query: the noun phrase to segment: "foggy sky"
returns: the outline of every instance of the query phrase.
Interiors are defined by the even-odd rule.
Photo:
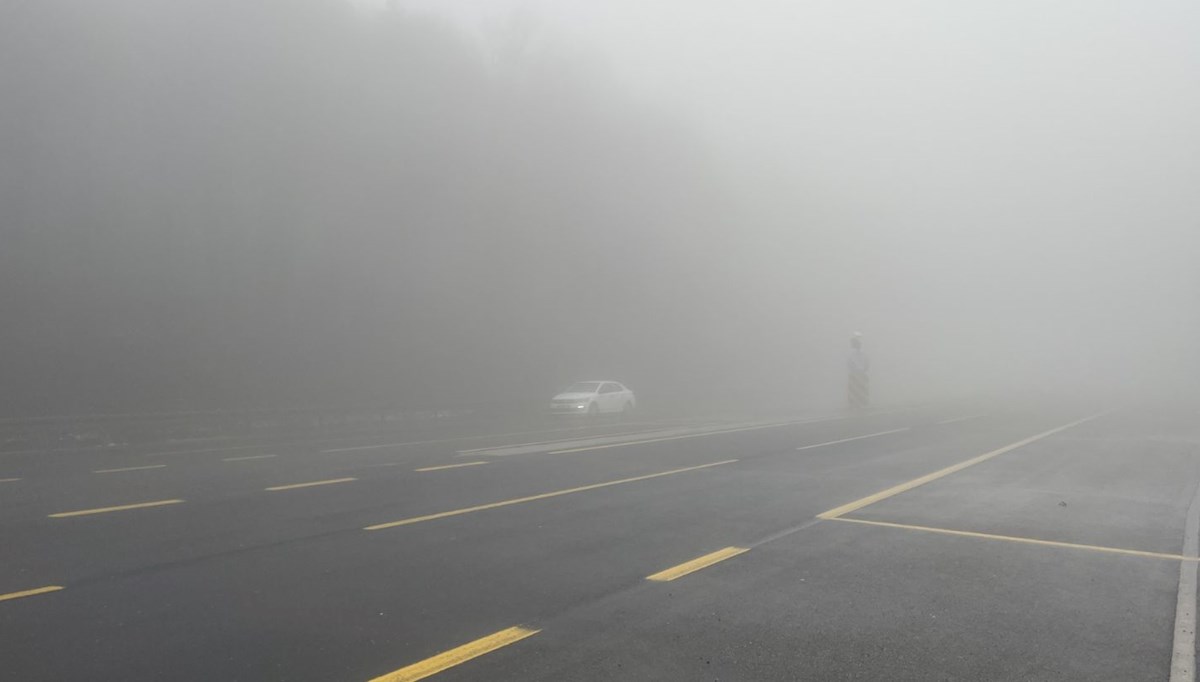
[[[758,267],[756,292],[771,338],[830,343],[851,327],[868,333],[868,345],[903,390],[1033,386],[1080,390],[1186,388],[1200,373],[1200,193],[1200,44],[1196,39],[1200,8],[1189,2],[1054,2],[959,3],[948,0],[776,2],[503,2],[458,0],[408,4],[443,11],[468,26],[487,26],[512,11],[540,16],[547,33],[568,34],[639,96],[668,107],[703,130],[737,190],[743,228],[757,233],[747,260]],[[787,349],[763,357],[767,365],[781,361]]]
[[[864,332],[879,400],[904,400],[1005,391],[1108,392],[1119,398],[1194,390],[1200,323],[1200,49],[1194,31],[1200,10],[1186,2],[631,2],[452,0],[384,3],[329,0],[232,2],[127,0],[98,4],[52,0],[0,5],[0,379],[4,413],[352,403],[451,403],[546,395],[579,378],[614,378],[661,400],[712,392],[766,403],[840,402],[846,340],[855,329]]]

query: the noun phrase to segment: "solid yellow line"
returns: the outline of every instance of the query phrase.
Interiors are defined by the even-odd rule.
[[[992,458],[1097,418],[1108,413],[1099,413],[1044,432],[923,476],[816,515],[821,519],[833,519],[925,484]]]
[[[48,515],[49,518],[62,518],[103,513],[168,505],[177,504],[185,501],[181,499],[173,499],[169,500],[165,500],[109,507],[58,513]]]
[[[471,462],[420,468],[415,469],[416,472],[424,472],[465,467],[488,464],[490,462],[484,461],[475,461]]]
[[[737,462],[736,459],[722,461],[635,477],[616,480],[503,501],[443,512],[365,527],[364,530],[379,530],[481,511],[512,505],[530,502],[580,492],[687,472]]]
[[[413,682],[423,679],[536,634],[541,630],[514,626],[473,641],[411,665],[372,679],[370,682]]]
[[[710,553],[648,576],[646,580],[657,581],[671,581],[748,551],[749,548],[731,547],[726,548]]]
[[[264,488],[267,491],[279,491],[331,484],[354,481],[358,479],[352,477],[333,479],[309,482],[276,486]]]
[[[61,586],[56,586],[52,585],[28,590],[4,594],[0,594],[0,601],[4,601],[58,591],[65,589]]]
[[[910,426],[896,429],[858,436],[799,447],[795,448],[798,451],[838,444],[902,432],[911,430]]]
[[[98,474],[102,474],[141,470],[150,469],[165,468],[167,464],[161,464],[159,465],[149,465],[99,470],[95,470],[91,473]]]
[[[658,442],[711,436],[753,430],[758,430],[803,424],[809,422],[786,422],[784,423],[772,424],[721,430],[690,434],[609,444],[566,449],[551,451],[547,454],[563,454],[586,451],[631,446]]]
[[[957,530],[887,522],[842,517],[829,520],[917,531],[982,539],[995,540],[1035,545],[1084,550],[1152,558],[1175,560],[1196,561],[1200,559],[1176,554],[1161,553],[1101,546],[1045,540],[1014,536],[1009,536]]]

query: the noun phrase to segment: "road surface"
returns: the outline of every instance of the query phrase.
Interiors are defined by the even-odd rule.
[[[885,410],[858,416],[613,423],[593,428],[546,424],[521,432],[426,434],[206,448],[136,447],[110,452],[0,455],[0,680],[51,680],[440,680],[1187,680],[1193,662],[1200,425],[1196,411],[1071,405],[1037,408],[1009,405]]]

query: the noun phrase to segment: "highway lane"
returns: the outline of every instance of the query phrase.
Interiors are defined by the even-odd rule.
[[[0,567],[5,583],[46,571],[71,577],[107,570],[123,570],[261,544],[341,530],[473,504],[513,498],[656,473],[724,459],[731,442],[741,447],[742,432],[651,444],[657,452],[652,460],[636,447],[620,447],[570,455],[534,455],[500,458],[475,470],[416,471],[430,461],[461,463],[447,450],[431,461],[422,453],[373,451],[355,456],[323,455],[229,463],[216,460],[193,464],[198,469],[166,479],[157,471],[136,473],[137,477],[91,477],[102,487],[65,488],[22,505],[20,515],[7,511],[2,523],[12,559]],[[75,518],[48,518],[50,514],[132,503],[185,499],[177,507],[134,510]],[[833,421],[804,425],[818,441],[838,437],[859,425]],[[305,489],[270,491],[266,488],[349,478],[356,480]],[[793,441],[787,433],[776,433],[774,448],[788,448]],[[95,537],[103,537],[102,552],[94,552]],[[378,466],[380,457],[397,466]],[[873,420],[895,420],[895,416],[879,416]]]
[[[627,421],[603,419],[596,423],[569,420],[526,420],[510,424],[493,424],[491,431],[480,433],[481,425],[471,423],[442,425],[432,431],[423,424],[411,431],[382,434],[350,434],[337,439],[326,438],[247,445],[243,443],[196,450],[173,450],[163,445],[146,445],[113,451],[27,454],[0,454],[0,473],[5,481],[22,484],[7,486],[1,503],[6,511],[5,519],[10,520],[26,505],[34,516],[43,505],[57,499],[90,507],[106,507],[111,499],[171,488],[187,491],[194,489],[229,490],[231,480],[243,484],[275,485],[277,475],[321,476],[323,472],[343,470],[357,465],[390,466],[411,462],[424,462],[435,467],[462,448],[523,442],[531,438],[562,438],[595,436],[659,429],[693,421],[674,418]]]
[[[291,466],[313,458],[245,461],[251,467],[280,465],[271,475],[299,482],[352,476],[354,481],[270,492],[241,487],[245,474],[226,474],[229,490],[194,491],[186,504],[85,517],[6,523],[2,591],[63,583],[65,590],[0,602],[0,624],[14,635],[0,659],[0,677],[58,679],[87,672],[100,679],[368,679],[517,624],[535,624],[542,632],[442,674],[447,679],[572,679],[563,671],[579,664],[573,679],[694,679],[690,653],[719,650],[710,634],[751,657],[722,660],[721,679],[764,678],[754,670],[873,679],[961,677],[965,672],[919,649],[894,678],[852,656],[881,626],[868,619],[870,607],[895,614],[924,599],[950,603],[943,617],[995,605],[961,565],[993,555],[1006,580],[989,583],[1006,595],[1023,579],[1035,585],[1028,598],[1064,608],[1073,570],[1103,589],[1117,573],[1043,554],[1054,549],[993,539],[985,550],[954,543],[984,540],[844,521],[812,521],[826,510],[1073,420],[1080,409],[1036,414],[1018,409],[941,425],[966,411],[927,410],[551,455],[542,453],[492,459],[486,465],[418,472],[407,463],[338,471]],[[1113,487],[1111,500],[1161,495],[1168,478],[1176,490],[1156,507],[1122,509],[1111,538],[1096,530],[1085,540],[1125,540],[1145,519],[1171,517],[1138,546],[1166,549],[1182,518],[1180,492],[1197,481],[1178,453],[1152,461],[1159,478],[1137,478],[1139,458],[1120,454],[1150,438],[1188,448],[1177,421],[1154,427],[1118,414],[1018,449],[855,512],[855,518],[879,520],[888,505],[917,506],[917,494],[933,495],[944,519],[900,515],[905,526],[961,520],[971,532],[1029,532],[1037,528],[989,525],[987,510],[1024,504],[1016,490],[1047,478],[1032,463],[1059,462],[1058,453],[1076,453],[1054,472],[1087,496],[1098,480]],[[1108,560],[1135,561],[1120,577],[1146,578],[1142,591],[1115,588],[1078,609],[1101,616],[1136,617],[1129,646],[1148,646],[1145,671],[1161,669],[1164,621],[1169,627],[1174,594],[1179,562],[1117,555]],[[814,627],[826,645],[819,656],[800,656],[787,639],[812,635],[787,604],[838,611],[825,622],[861,627],[862,640]],[[978,631],[955,644],[943,631],[941,643],[957,657],[986,662],[1011,658],[1030,638],[1001,636],[1005,645],[976,652]],[[631,481],[374,531],[366,526],[646,476]],[[727,547],[752,549],[658,586],[644,577]],[[818,598],[785,580],[787,562],[830,569],[829,582]],[[694,615],[741,605],[729,618],[755,620],[753,635],[740,639]],[[1098,443],[1113,443],[1106,470],[1092,474],[1086,454]],[[896,585],[861,584],[877,559],[884,561]],[[900,617],[882,650],[913,648]],[[732,572],[733,585],[689,591]],[[663,667],[639,656],[653,640]],[[846,600],[862,605],[873,589],[876,606],[837,610]],[[985,475],[957,493],[941,487],[967,483],[955,477]],[[975,517],[955,509],[954,500],[975,505]],[[746,661],[761,659],[783,667],[742,667]],[[1072,618],[1051,608],[1035,617]],[[642,623],[659,623],[656,636],[640,629]],[[962,582],[947,594],[946,573]],[[1108,518],[1086,508],[1102,529]],[[1081,543],[1064,528],[1055,537]],[[1005,671],[996,661],[977,670]],[[429,456],[452,464],[449,452]]]

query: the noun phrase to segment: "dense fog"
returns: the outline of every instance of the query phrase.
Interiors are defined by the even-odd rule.
[[[1200,49],[1194,35],[1200,9],[1186,2],[680,2],[347,2],[343,0],[7,0],[0,9],[0,412],[7,414],[337,405],[456,405],[545,398],[578,378],[625,381],[651,402],[706,401],[762,405],[841,404],[849,333],[863,332],[879,402],[1018,393],[1105,394],[1121,401],[1194,392],[1200,360]]]

